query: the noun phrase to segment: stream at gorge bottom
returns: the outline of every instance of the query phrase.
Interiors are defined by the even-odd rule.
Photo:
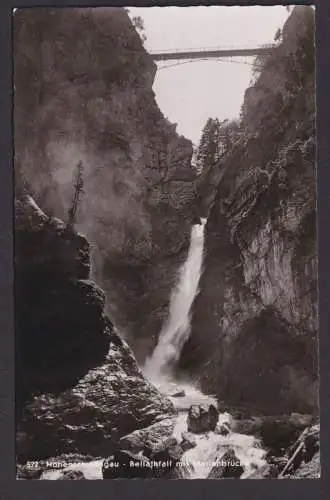
[[[228,413],[219,413],[217,428],[213,431],[198,433],[188,433],[193,436],[196,445],[184,452],[178,464],[180,468],[179,479],[206,479],[215,465],[219,465],[224,454],[229,450],[233,450],[237,459],[237,464],[245,469],[239,479],[246,479],[257,469],[263,467],[266,463],[265,457],[266,452],[262,447],[260,441],[255,436],[242,434],[231,431],[226,435],[221,435],[218,430],[221,425],[225,423],[232,425],[232,416]],[[193,405],[211,405],[218,406],[216,399],[212,396],[204,394],[192,385],[185,383],[178,383],[169,379],[163,378],[154,384],[160,392],[167,395],[173,403],[177,411],[176,423],[172,435],[178,442],[182,442],[182,434],[187,433],[188,428],[187,423],[189,408]],[[103,458],[89,462],[73,464],[66,468],[65,471],[80,470],[84,475],[86,480],[103,479],[102,472]],[[50,470],[43,472],[40,479],[49,480],[59,480],[63,472],[63,470]],[[232,462],[231,466],[236,466]]]
[[[206,479],[212,469],[228,450],[233,450],[240,464],[245,469],[240,479],[246,478],[256,470],[262,467],[266,464],[265,456],[266,452],[262,447],[260,440],[252,435],[247,435],[238,433],[231,431],[226,435],[220,434],[218,429],[222,424],[228,423],[231,428],[233,419],[229,413],[225,412],[219,414],[218,422],[215,431],[209,431],[197,434],[193,434],[197,445],[183,454],[180,463],[183,467],[182,479]],[[168,396],[174,405],[178,412],[176,424],[172,435],[180,442],[182,439],[182,433],[186,433],[188,429],[187,421],[189,408],[193,405],[214,405],[217,409],[218,403],[214,396],[204,394],[198,389],[187,383],[179,383],[168,378],[162,378],[156,382],[152,381],[159,391]]]

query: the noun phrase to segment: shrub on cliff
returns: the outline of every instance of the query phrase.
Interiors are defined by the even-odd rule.
[[[286,125],[296,99],[300,97],[300,93],[305,92],[312,76],[314,80],[315,57],[314,36],[314,12],[312,7],[303,6],[295,8],[285,25],[282,32],[282,41],[274,47],[270,54],[256,59],[255,64],[255,82],[246,92],[243,106],[241,112],[241,122],[247,132],[262,132],[264,127],[276,132],[281,129],[281,122]],[[309,94],[314,97],[313,91]]]
[[[210,171],[209,182],[213,181],[216,192],[206,228],[204,270],[200,283],[201,292],[196,298],[193,311],[191,335],[182,352],[180,367],[198,377],[204,391],[216,393],[219,399],[267,413],[288,411],[311,412],[317,411],[317,273],[315,203],[315,86],[314,63],[314,13],[312,7],[296,6],[283,28],[282,39],[267,58],[254,84],[246,91],[241,116],[241,126],[238,137],[228,154]]]
[[[195,167],[198,173],[199,173],[210,168],[226,155],[231,148],[237,136],[240,127],[238,121],[234,120],[230,121],[226,120],[220,122],[218,118],[215,119],[209,118],[204,126],[198,147],[195,152]]]

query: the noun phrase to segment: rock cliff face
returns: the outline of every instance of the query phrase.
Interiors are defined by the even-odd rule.
[[[72,177],[77,162],[82,160],[84,167],[84,195],[79,209],[78,224],[93,245],[93,275],[105,290],[107,309],[115,324],[130,341],[140,360],[152,349],[167,311],[170,294],[178,267],[185,260],[194,213],[195,195],[194,174],[190,164],[193,145],[175,132],[175,127],[166,120],[157,106],[152,88],[156,67],[144,48],[124,8],[18,9],[14,17],[14,77],[15,169],[25,180],[31,193],[42,209],[65,220],[72,200]]]
[[[143,376],[130,349],[117,334],[104,312],[104,292],[90,279],[89,246],[85,237],[68,228],[61,220],[50,218],[44,214],[29,195],[23,194],[18,197],[16,203],[15,246],[16,274],[15,287],[17,355],[16,359],[17,457],[19,462],[59,456],[64,453],[78,453],[93,456],[108,456],[120,437],[138,429],[144,428],[174,414],[172,403],[158,392]]]
[[[199,294],[194,305],[191,336],[184,348],[179,367],[190,372],[200,380],[204,389],[214,392],[228,403],[254,407],[266,412],[280,412],[284,410],[313,411],[317,406],[317,313],[315,183],[315,141],[314,14],[310,7],[296,7],[284,27],[281,42],[263,64],[263,68],[254,85],[247,90],[243,107],[241,131],[233,148],[220,164],[214,167],[212,176],[220,180],[206,227],[205,260]]]
[[[117,347],[124,364],[129,356],[102,310],[106,309],[117,330],[128,339],[139,362],[151,351],[163,324],[179,266],[186,258],[191,226],[196,220],[196,203],[202,216],[207,216],[204,270],[193,309],[191,335],[184,348],[178,368],[197,378],[206,392],[214,393],[229,404],[255,408],[264,412],[313,411],[317,408],[317,309],[315,203],[315,133],[313,11],[308,7],[296,7],[285,25],[280,43],[264,61],[256,81],[246,92],[237,140],[222,161],[196,179],[190,164],[192,149],[190,142],[176,134],[175,127],[164,118],[156,104],[152,88],[155,69],[124,9],[19,9],[14,18],[15,138],[15,178],[25,184],[42,210],[66,220],[72,203],[74,170],[78,161],[84,162],[84,193],[78,212],[78,226],[92,244],[92,265],[90,270],[88,239],[68,231],[61,221],[49,218],[28,198],[18,200],[17,247],[18,346],[20,362],[19,373],[29,373],[28,378],[21,377],[21,403],[37,393],[53,392],[54,397],[36,400],[33,411],[50,417],[54,404],[67,406],[60,398],[63,391],[73,391],[89,372],[115,363]],[[132,369],[148,395],[151,388],[132,367],[121,373],[126,381]],[[90,274],[105,289],[105,295],[90,279]],[[95,372],[100,395],[105,388]],[[74,312],[84,310],[83,318]],[[135,430],[129,424],[125,432]]]

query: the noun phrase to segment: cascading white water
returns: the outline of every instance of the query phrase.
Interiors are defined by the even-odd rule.
[[[178,283],[172,294],[170,303],[169,316],[161,331],[158,343],[151,357],[147,359],[143,371],[147,378],[157,386],[159,390],[170,397],[174,405],[179,411],[173,436],[180,441],[183,432],[187,431],[187,417],[189,408],[193,404],[207,403],[217,405],[216,399],[209,395],[204,394],[197,388],[188,383],[176,382],[173,378],[173,370],[180,356],[182,348],[190,333],[190,316],[192,304],[197,293],[203,264],[204,229],[206,220],[202,219],[202,224],[193,226],[191,232],[191,239],[187,259],[180,271]],[[182,477],[193,479],[206,478],[212,468],[212,463],[221,457],[229,447],[234,449],[236,456],[244,467],[244,473],[242,477],[247,477],[252,471],[254,467],[260,467],[265,464],[264,456],[265,452],[261,448],[259,442],[252,436],[247,436],[233,432],[226,436],[211,431],[196,436],[196,446],[192,449],[185,452],[182,459],[188,466],[182,469]],[[231,417],[227,414],[220,414],[219,423]],[[183,397],[171,397],[171,394],[182,392]]]
[[[220,459],[229,448],[233,449],[237,458],[244,468],[244,472],[241,478],[243,479],[249,476],[255,469],[260,468],[265,465],[265,451],[261,448],[260,443],[253,435],[245,435],[234,432],[230,433],[226,436],[210,431],[205,433],[194,435],[197,445],[184,453],[181,459],[181,463],[185,465],[182,469],[183,472],[182,477],[188,479],[202,479],[207,477],[216,461]],[[180,412],[173,434],[180,443],[182,434],[187,431],[187,413]],[[220,414],[218,424],[231,421],[231,416],[227,413]]]
[[[151,357],[146,360],[144,371],[147,377],[155,381],[159,380],[170,374],[175,364],[178,360],[183,346],[187,339],[190,333],[190,313],[191,307],[197,292],[202,268],[203,256],[204,234],[204,227],[207,219],[201,219],[201,224],[192,226],[190,245],[186,261],[180,270],[178,283],[171,297],[169,313],[169,317],[160,334],[158,343]]]

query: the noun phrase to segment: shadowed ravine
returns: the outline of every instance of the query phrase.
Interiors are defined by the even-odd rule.
[[[180,442],[182,434],[187,431],[187,422],[188,410],[192,405],[211,404],[218,406],[217,400],[211,395],[205,394],[188,381],[184,382],[175,380],[174,371],[182,349],[190,334],[191,308],[199,289],[199,282],[203,266],[204,232],[206,219],[202,219],[200,225],[193,225],[191,232],[191,239],[187,259],[181,269],[176,287],[172,294],[168,319],[161,332],[158,343],[153,353],[147,360],[143,370],[146,377],[164,394],[168,395],[179,413],[173,434]],[[263,458],[265,454],[256,438],[232,432],[228,437],[209,431],[196,436],[196,446],[192,449],[185,452],[181,461],[185,465],[182,469],[185,478],[195,479],[206,478],[210,472],[216,460],[225,453],[228,448],[234,449],[236,456],[244,467],[243,478],[249,475],[256,468],[262,467],[266,462]],[[218,425],[224,422],[231,422],[231,417],[227,412],[219,415]],[[181,397],[170,397],[174,394],[181,394]]]
[[[192,305],[198,290],[203,261],[204,227],[207,220],[202,220],[202,224],[192,226],[190,246],[187,258],[179,274],[178,282],[172,295],[169,316],[161,332],[158,343],[152,355],[147,361],[143,370],[145,375],[157,388],[161,392],[169,397],[178,411],[173,437],[181,441],[183,433],[187,432],[188,410],[193,405],[211,405],[218,406],[217,400],[211,395],[204,394],[196,387],[192,383],[175,380],[173,373],[180,355],[181,350],[190,333],[190,313]],[[219,459],[229,449],[234,450],[236,457],[244,468],[242,478],[246,477],[256,469],[265,465],[265,452],[262,448],[258,439],[252,436],[231,432],[226,436],[216,432],[208,431],[195,435],[196,446],[186,451],[181,458],[181,477],[187,479],[198,479],[207,478],[211,470]],[[84,472],[86,478],[97,479],[102,477],[101,471],[102,461],[95,461],[82,465],[69,467],[73,469],[78,468]],[[231,426],[232,417],[227,413],[220,413],[217,425],[227,423]],[[43,475],[43,479],[58,479],[59,472],[48,472]],[[181,393],[180,397],[174,396]]]

